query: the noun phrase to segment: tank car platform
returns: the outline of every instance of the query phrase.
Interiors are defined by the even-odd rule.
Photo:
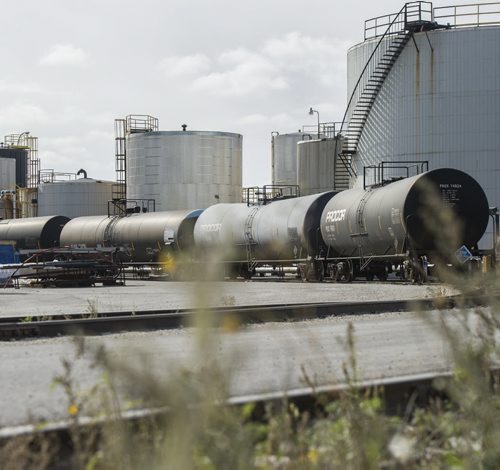
[[[390,300],[406,300],[427,298],[447,289],[441,285],[415,285],[398,282],[375,283],[355,282],[347,284],[335,283],[306,283],[290,281],[279,281],[193,282],[160,282],[135,280],[127,282],[125,286],[102,286],[83,288],[39,288],[23,286],[19,289],[8,288],[0,290],[0,316],[18,316],[22,318],[38,316],[86,314],[136,310],[144,310],[230,306],[297,304],[325,302],[364,302]]]

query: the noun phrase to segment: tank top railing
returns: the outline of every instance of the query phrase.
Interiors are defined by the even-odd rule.
[[[365,40],[382,36],[389,34],[394,34],[406,30],[413,23],[418,23],[424,21],[430,22],[434,21],[433,7],[431,2],[418,1],[414,2],[406,3],[402,10],[399,12],[372,18],[365,21],[364,38]],[[394,26],[389,32],[388,29],[390,25]]]
[[[451,6],[437,7],[433,9],[434,19],[441,24],[447,24],[450,28],[471,27],[477,27],[485,25],[500,25],[500,2],[489,2],[491,3],[470,4]]]

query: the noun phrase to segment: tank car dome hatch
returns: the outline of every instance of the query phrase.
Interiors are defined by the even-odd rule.
[[[100,215],[104,215],[108,213],[108,203],[113,197],[113,188],[114,182],[89,178],[81,178],[74,180],[50,182],[45,182],[40,184],[38,190],[38,214],[42,216],[56,213],[72,218],[84,216]]]
[[[242,136],[236,133],[187,130],[183,131],[157,131],[128,134],[126,138],[126,157],[127,171],[126,190],[128,199],[155,199],[156,211],[193,209],[206,208],[218,202],[225,203],[241,202],[242,176]]]
[[[368,190],[358,189],[346,190],[335,195],[326,206],[321,217],[321,232],[325,242],[329,245],[335,256],[371,256],[400,254],[409,248],[426,251],[441,250],[442,236],[448,228],[436,225],[439,216],[437,212],[447,208],[451,209],[455,226],[455,247],[447,246],[447,250],[454,250],[463,245],[470,247],[475,246],[484,233],[488,223],[489,213],[488,201],[483,190],[473,178],[461,171],[453,169],[438,169]]]
[[[24,218],[18,219],[0,220],[0,241],[15,241],[17,249],[27,249],[50,248],[59,246],[61,232],[64,226],[68,223],[70,219],[64,216],[47,216],[45,217]]]

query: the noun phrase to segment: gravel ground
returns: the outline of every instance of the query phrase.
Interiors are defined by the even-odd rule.
[[[304,370],[317,386],[336,384],[343,382],[342,364],[348,359],[345,344],[347,326],[350,320],[354,327],[360,377],[366,380],[398,377],[410,374],[441,372],[449,369],[451,363],[447,345],[432,320],[443,313],[431,312],[427,314],[405,313],[393,313],[332,318],[294,323],[274,323],[248,326],[231,332],[222,330],[202,342],[195,329],[168,330],[148,333],[128,333],[86,338],[86,352],[82,358],[74,361],[75,345],[71,338],[59,338],[0,343],[0,382],[0,427],[16,425],[43,420],[56,420],[66,417],[67,401],[61,390],[52,386],[54,377],[62,372],[62,359],[73,361],[73,372],[78,390],[88,390],[102,378],[102,370],[92,366],[95,351],[103,345],[111,359],[132,368],[136,371],[132,379],[127,382],[131,390],[146,382],[150,376],[168,381],[179,368],[186,370],[198,370],[208,363],[217,363],[227,374],[231,397],[238,397],[300,388],[304,387]],[[453,320],[457,312],[449,311],[445,313]]]
[[[417,285],[398,283],[353,283],[349,284],[323,283],[305,283],[289,281],[205,282],[174,282],[128,281],[126,286],[81,288],[40,288],[22,287],[18,289],[0,289],[0,316],[31,316],[61,314],[69,314],[129,310],[143,310],[165,308],[187,308],[203,306],[289,304],[295,304],[315,302],[338,302],[417,299],[432,296],[438,292],[451,293],[451,289],[438,285]]]

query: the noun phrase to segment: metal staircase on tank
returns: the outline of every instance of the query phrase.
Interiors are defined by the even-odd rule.
[[[334,186],[336,190],[348,189],[350,180],[358,175],[353,164],[353,157],[356,153],[364,127],[377,96],[392,68],[414,32],[434,29],[432,2],[411,2],[405,4],[398,13],[372,19],[365,21],[365,40],[378,38],[378,40],[355,85],[346,109],[337,139],[340,151],[336,153]]]

